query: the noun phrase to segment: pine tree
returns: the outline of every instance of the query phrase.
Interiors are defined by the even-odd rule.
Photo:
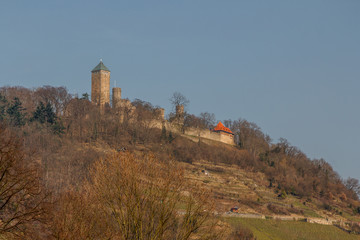
[[[0,121],[4,120],[6,117],[6,109],[8,105],[8,103],[6,97],[0,94]]]
[[[46,120],[46,121],[52,125],[56,123],[57,117],[53,109],[53,108],[49,102],[48,102],[46,106],[45,107],[44,112]]]
[[[89,94],[88,93],[84,93],[84,95],[83,93],[81,99],[84,100],[89,100]]]
[[[31,121],[36,121],[42,124],[46,124],[45,123],[50,125],[53,132],[57,134],[63,133],[64,127],[61,122],[56,115],[52,106],[49,102],[45,106],[43,102],[40,102],[36,109],[33,113],[33,118],[32,116]]]
[[[32,116],[31,121],[37,121],[41,123],[42,124],[44,124],[46,120],[46,117],[44,113],[45,111],[45,107],[43,103],[44,102],[40,102],[36,109],[33,113],[33,118]]]
[[[11,125],[19,127],[25,125],[26,121],[26,113],[22,112],[26,109],[22,107],[22,104],[19,98],[15,97],[12,104],[7,108],[6,112],[9,118],[9,121]]]

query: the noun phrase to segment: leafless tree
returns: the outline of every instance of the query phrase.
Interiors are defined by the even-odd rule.
[[[64,112],[65,107],[71,99],[72,98],[65,87],[61,87],[43,86],[44,87],[37,88],[35,92],[35,96],[39,98],[39,102],[40,101],[47,103],[49,102],[51,104],[57,115],[62,115]]]
[[[158,239],[175,239],[179,240],[192,239],[219,239],[219,233],[216,220],[212,221],[212,203],[209,193],[197,186],[187,182],[182,170],[173,162],[164,163],[157,160],[151,155],[137,156],[127,153],[120,153],[99,161],[91,169],[91,179],[85,186],[79,197],[71,195],[64,199],[63,204],[66,210],[58,213],[53,224],[54,232],[59,239],[82,239],[91,236],[97,239],[143,239],[147,240]],[[178,206],[184,206],[181,210]]]
[[[45,210],[46,196],[43,192],[41,185],[40,176],[39,172],[36,167],[24,161],[24,157],[19,140],[10,132],[6,130],[4,126],[0,125],[0,238],[3,237],[20,236],[30,232],[35,223],[41,222],[45,215]]]
[[[174,112],[176,108],[176,107],[181,105],[185,107],[183,108],[186,109],[189,103],[189,101],[184,95],[179,92],[174,92],[170,99],[169,99],[172,105],[173,109]]]
[[[348,177],[350,178],[347,178],[345,182],[344,183],[344,184],[348,190],[352,191],[358,196],[360,196],[360,187],[359,180],[354,178]]]
[[[239,143],[238,143],[241,147],[249,150],[254,157],[258,157],[260,153],[267,151],[269,149],[271,141],[270,137],[262,132],[260,127],[256,125],[256,124],[243,119],[239,119],[239,120],[233,122],[232,127],[234,134],[238,135],[239,139]]]
[[[215,114],[213,113],[203,112],[201,113],[200,114],[200,118],[205,128],[210,128],[214,126],[216,121]]]

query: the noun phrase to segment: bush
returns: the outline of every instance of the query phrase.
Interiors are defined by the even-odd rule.
[[[237,225],[237,226],[232,233],[228,239],[231,240],[256,240],[252,231],[248,228],[241,225]]]
[[[282,207],[278,206],[275,205],[270,203],[269,205],[268,203],[267,209],[276,214],[285,215],[289,215],[289,214],[288,210]]]
[[[333,209],[331,205],[327,202],[324,202],[323,204],[323,208],[328,211],[331,211]]]

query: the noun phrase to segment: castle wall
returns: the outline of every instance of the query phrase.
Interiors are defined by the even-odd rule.
[[[234,140],[232,135],[221,132],[214,132],[204,129],[186,128],[185,133],[182,127],[184,123],[184,106],[179,104],[176,108],[175,121],[170,123],[164,119],[164,109],[160,108],[155,111],[155,119],[143,122],[149,126],[148,127],[161,129],[164,127],[169,131],[176,133],[181,134],[208,139],[215,141],[222,142],[227,144],[234,145]],[[92,71],[91,84],[91,101],[97,105],[103,110],[105,105],[110,105],[110,71],[101,63]],[[112,89],[112,105],[119,116],[119,121],[123,123],[126,118],[126,121],[133,121],[136,116],[136,109],[129,100],[121,99],[121,88],[115,88]]]
[[[135,117],[135,112],[136,108],[131,104],[130,100],[126,99],[120,99],[118,103],[117,104],[117,110],[119,114],[119,118],[120,122],[124,122],[125,119],[129,120],[127,121],[132,121],[136,116]]]
[[[165,110],[163,108],[159,108],[157,109],[156,110],[156,114],[158,119],[163,121],[164,119],[165,121]]]
[[[233,135],[228,134],[220,132],[213,132],[209,130],[205,129],[187,128],[186,127],[185,132],[182,132],[181,127],[180,125],[175,123],[175,124],[169,122],[165,120],[161,121],[162,120],[153,120],[152,123],[152,127],[160,129],[162,129],[162,127],[165,127],[167,131],[170,131],[174,133],[187,135],[189,136],[198,137],[211,140],[214,141],[220,142],[231,145],[235,145],[234,139]]]
[[[106,104],[110,104],[110,72],[102,70],[96,72],[92,72],[92,82],[91,97],[91,101],[100,106],[104,106]]]
[[[187,135],[204,138],[209,139],[215,141],[222,142],[231,145],[235,145],[233,135],[228,134],[221,132],[215,132],[205,129],[200,129],[190,128],[185,130],[185,134]]]
[[[155,112],[155,117],[151,120],[144,120],[144,124],[151,128],[163,129],[161,128],[165,127],[167,131],[179,134],[184,134],[189,136],[198,137],[215,141],[220,142],[231,145],[235,145],[233,135],[228,134],[221,132],[214,132],[207,129],[186,128],[184,133],[182,129],[182,124],[180,124],[176,121],[172,123],[165,120],[164,115],[164,109],[160,108]],[[124,121],[124,117],[130,121],[132,121],[135,116],[135,108],[129,100],[123,99],[119,99],[121,100],[117,103],[120,123]],[[113,103],[113,106],[117,105]]]

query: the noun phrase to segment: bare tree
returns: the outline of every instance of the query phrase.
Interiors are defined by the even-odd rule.
[[[0,92],[6,99],[11,100],[15,98],[18,98],[22,104],[25,110],[25,113],[30,114],[35,110],[37,104],[32,90],[23,87],[17,86],[15,87],[2,87],[0,88]]]
[[[232,127],[232,129],[235,135],[237,135],[239,139],[239,143],[240,147],[247,149],[252,153],[254,157],[258,157],[260,153],[267,151],[271,142],[271,141],[270,137],[262,132],[260,127],[255,124],[256,123],[249,122],[243,119],[239,119],[239,120],[233,122]]]
[[[200,113],[200,118],[204,127],[209,128],[213,127],[215,125],[216,121],[215,114],[213,113],[204,112]]]
[[[140,141],[145,143],[150,140],[153,135],[153,131],[157,123],[157,108],[156,108],[150,103],[139,99],[135,99],[132,103],[132,104],[135,108],[134,109],[134,114],[133,129],[136,130]]]
[[[353,191],[356,195],[360,196],[360,187],[359,180],[354,178],[349,177],[344,183],[344,184],[348,190]]]
[[[172,105],[173,109],[174,112],[176,108],[176,107],[181,105],[185,107],[183,108],[186,109],[189,103],[189,101],[184,95],[179,92],[174,92],[170,99],[169,99]]]
[[[184,125],[185,129],[187,127],[195,128],[200,130],[204,128],[205,127],[201,118],[198,117],[193,114],[187,114],[185,117],[184,121]]]
[[[41,101],[47,103],[49,102],[52,106],[54,109],[56,114],[61,116],[64,112],[65,107],[71,99],[72,98],[65,87],[61,87],[43,86],[44,87],[37,88],[34,94],[38,97],[40,102]]]
[[[120,153],[98,161],[91,169],[91,179],[80,194],[80,198],[72,195],[62,200],[66,211],[60,211],[54,219],[53,230],[58,239],[142,239],[148,240],[159,239],[175,239],[179,240],[192,239],[219,239],[219,233],[216,220],[211,220],[213,205],[209,193],[194,184],[189,184],[184,176],[183,172],[174,162],[166,163],[158,161],[151,154],[141,157],[126,153]]]
[[[29,163],[25,163],[19,140],[10,132],[0,125],[0,237],[5,236],[5,238],[12,236],[22,235],[27,232],[31,231],[31,225],[40,221],[44,216],[45,210],[44,206],[46,198],[41,188],[40,175],[35,166],[31,166]]]
[[[230,119],[226,119],[228,120],[223,120],[223,124],[226,125],[224,126],[230,129],[233,129],[233,121]]]
[[[106,239],[113,239],[109,228],[111,225],[107,220],[103,211],[99,211],[97,203],[95,205],[92,198],[88,193],[84,192],[79,193],[75,191],[70,191],[63,194],[60,198],[54,210],[50,227],[52,239],[61,240],[66,240],[70,239],[74,240],[93,239],[105,240]]]

